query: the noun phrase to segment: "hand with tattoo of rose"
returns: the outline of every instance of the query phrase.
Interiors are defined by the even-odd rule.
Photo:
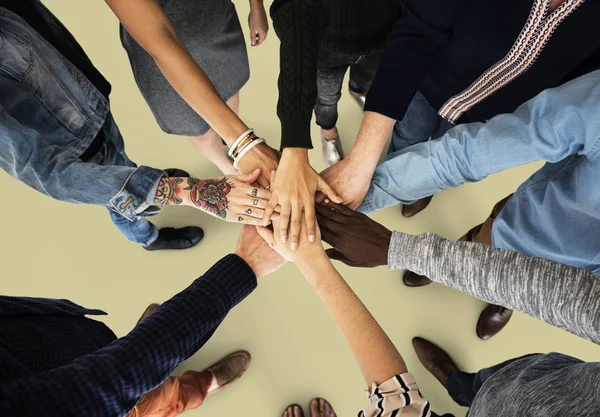
[[[271,220],[263,220],[265,208],[271,195],[270,191],[258,188],[252,185],[260,175],[260,169],[256,169],[250,174],[226,176],[202,180],[194,178],[164,177],[159,182],[155,195],[154,204],[159,205],[186,205],[194,207],[214,216],[227,221],[253,225],[268,225]]]

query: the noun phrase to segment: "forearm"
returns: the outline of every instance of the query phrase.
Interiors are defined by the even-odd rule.
[[[400,354],[389,338],[368,310],[333,266],[324,254],[323,257],[298,265],[302,273],[326,306],[345,338],[358,364],[369,387],[374,383],[379,384],[396,375],[407,372],[406,366]]]
[[[153,58],[164,76],[185,101],[227,142],[230,146],[240,134],[248,128],[222,99],[205,73],[192,57],[186,47],[180,39],[171,23],[156,0],[131,0],[127,1],[111,0],[106,0],[123,25],[132,36]]]
[[[595,343],[600,343],[600,278],[591,272],[543,259],[529,256],[520,253],[502,250],[485,245],[466,242],[449,241],[431,233],[415,236],[394,232],[388,254],[389,269],[407,269],[416,273],[427,276],[434,281],[459,290],[487,302],[520,311],[552,325],[563,329]]]
[[[375,171],[370,188],[359,210],[363,212],[378,210],[398,203],[409,204],[421,198],[433,195],[441,191],[468,183],[482,180],[491,174],[539,160],[557,162],[574,153],[586,154],[594,151],[598,138],[593,134],[597,131],[598,121],[591,115],[598,110],[599,104],[592,98],[600,89],[600,75],[588,77],[587,81],[580,79],[557,89],[547,90],[521,106],[512,114],[499,115],[486,123],[473,123],[456,126],[439,139],[418,144],[390,155]]]
[[[127,335],[92,354],[80,358],[65,366],[1,386],[0,411],[2,415],[36,416],[47,415],[92,416],[112,417],[123,416],[132,408],[142,395],[159,385],[181,363],[197,351],[209,338],[230,310],[251,292],[256,286],[255,275],[246,263],[237,256],[228,255],[188,288],[165,303],[154,313]],[[67,394],[70,401],[63,401]]]
[[[380,157],[391,134],[396,121],[393,119],[378,113],[366,111],[364,115],[354,146],[348,158],[359,165],[362,173],[372,176],[378,164]]]
[[[196,208],[208,213],[224,219],[227,215],[225,210],[228,201],[227,196],[232,187],[227,177],[222,177],[206,180],[202,180],[194,178],[174,177],[163,177],[160,181],[155,194],[154,201],[155,205],[184,205]],[[216,203],[218,201],[224,202],[222,211],[217,209]]]

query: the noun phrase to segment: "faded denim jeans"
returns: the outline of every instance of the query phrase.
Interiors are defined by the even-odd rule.
[[[89,163],[106,166],[124,166],[137,168],[136,164],[130,160],[125,151],[123,139],[111,113],[109,113],[105,124],[102,129],[104,139],[104,143],[97,153],[84,162]],[[120,213],[109,207],[108,209],[111,219],[118,229],[131,241],[146,246],[152,243],[158,236],[158,228],[150,222],[144,217],[139,216],[130,220],[120,214]]]
[[[419,143],[425,142],[431,139],[436,139],[442,136],[455,125],[442,118],[421,93],[417,91],[406,112],[404,118],[395,124],[388,154],[399,151]]]
[[[116,225],[129,239],[142,244],[149,244],[157,235],[157,229],[142,217],[158,213],[162,209],[153,204],[156,189],[161,178],[167,175],[164,171],[144,166],[138,168],[124,153],[122,138],[111,115],[109,102],[82,73],[16,14],[0,7],[0,150],[0,167],[11,176],[42,193],[58,200],[74,203],[100,205],[108,208]],[[41,13],[69,42],[75,42],[71,35],[41,3],[35,2]],[[99,152],[83,162],[81,158],[100,132],[104,134],[104,142]]]

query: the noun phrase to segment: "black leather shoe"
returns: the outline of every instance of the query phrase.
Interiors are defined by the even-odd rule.
[[[404,272],[403,279],[404,284],[409,287],[419,287],[427,285],[432,282],[427,276],[420,275],[408,270]]]
[[[163,170],[167,173],[168,177],[181,177],[188,178],[191,176],[190,175],[187,171],[175,168],[170,168]]]
[[[512,316],[512,310],[496,305],[492,305],[490,304],[484,309],[479,318],[476,329],[477,334],[480,339],[485,340],[489,339],[501,331],[507,324]]]
[[[193,226],[188,226],[190,227],[176,228],[167,227],[159,229],[159,234],[156,240],[148,246],[142,246],[149,251],[171,249],[187,249],[195,246],[204,238],[204,232],[202,228]]]
[[[450,374],[459,370],[457,366],[446,352],[434,344],[420,337],[413,338],[413,346],[418,358],[423,365],[443,386],[446,386],[447,381]]]

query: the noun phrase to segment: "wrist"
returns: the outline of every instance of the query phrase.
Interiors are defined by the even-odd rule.
[[[236,116],[236,120],[232,120],[230,125],[227,130],[222,133],[218,132],[221,137],[228,147],[231,147],[238,138],[245,132],[249,129],[247,125],[243,122]]]
[[[285,148],[283,151],[282,155],[282,159],[288,159],[300,161],[304,161],[308,162],[308,149],[304,148]]]
[[[234,254],[243,260],[252,271],[257,278],[260,278],[260,269],[258,265],[254,262],[253,262],[255,259],[242,251],[238,250],[237,249],[234,253]]]
[[[392,234],[393,234],[391,231],[387,230],[385,238],[382,243],[382,247],[381,254],[382,256],[378,263],[379,263],[380,266],[387,266],[388,264],[389,250],[391,242]]]
[[[317,273],[321,270],[328,264],[332,264],[324,250],[316,254],[314,253],[307,254],[308,256],[299,257],[294,261],[301,272],[305,275],[315,271]],[[316,242],[311,244],[321,244]]]

